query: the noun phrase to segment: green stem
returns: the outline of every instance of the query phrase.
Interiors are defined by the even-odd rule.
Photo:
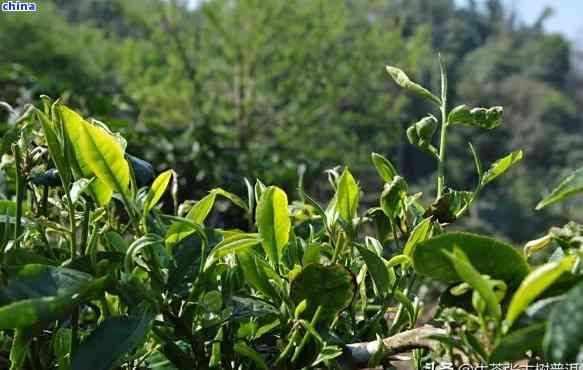
[[[70,226],[70,257],[72,261],[76,257],[77,251],[76,231],[75,214],[75,209],[74,205],[70,196],[69,189],[66,189],[65,193],[67,202],[68,210],[68,214]]]
[[[439,153],[438,166],[437,189],[437,198],[439,199],[443,194],[445,183],[445,170],[446,152],[447,130],[448,123],[447,122],[447,77],[444,62],[440,55],[439,62],[440,60],[441,80],[441,104],[440,108],[441,114],[441,125],[440,138]]]
[[[21,233],[22,203],[23,201],[23,191],[24,191],[22,171],[21,164],[20,149],[16,143],[13,147],[13,152],[15,160],[16,174],[16,215],[14,235],[15,248],[18,248],[20,243],[19,241],[19,237]]]
[[[293,343],[297,340],[299,335],[299,331],[298,327],[295,327],[292,332],[290,339],[288,343],[275,362],[275,366],[277,366],[287,357],[293,346]]]
[[[292,363],[296,361],[306,345],[307,345],[309,339],[311,334],[309,330],[306,330],[306,331],[299,346],[297,347],[291,360]],[[310,323],[310,326],[315,327],[315,326],[319,320],[323,306],[319,305],[314,314]]]

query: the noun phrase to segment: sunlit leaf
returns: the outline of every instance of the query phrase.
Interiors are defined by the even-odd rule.
[[[539,210],[549,205],[560,201],[566,198],[577,194],[583,191],[583,168],[580,168],[562,180],[560,184],[547,196],[537,204],[536,209]]]
[[[490,315],[498,320],[501,316],[501,309],[496,296],[488,281],[474,268],[468,258],[458,246],[454,246],[453,252],[444,249],[442,251],[450,260],[453,265],[456,272],[462,280],[469,284],[473,289],[477,291],[486,303]]]
[[[88,163],[81,145],[81,137],[85,136],[84,131],[84,126],[89,124],[77,113],[62,105],[58,105],[57,108],[63,123],[64,130],[67,138],[67,142],[72,149],[71,155],[75,158],[69,158],[70,164],[73,168],[76,168],[77,175],[81,177],[91,178],[95,175]],[[101,179],[97,178],[90,186],[90,192],[92,196],[99,205],[106,205],[111,199],[114,190]]]
[[[512,166],[523,159],[523,153],[521,150],[517,150],[500,159],[493,163],[490,167],[484,174],[482,178],[481,184],[483,186],[492,181],[499,176],[508,170]]]
[[[455,244],[462,250],[476,270],[481,274],[488,275],[493,279],[502,280],[508,283],[510,287],[516,287],[529,272],[528,266],[522,255],[510,245],[489,237],[461,232],[452,232],[439,235],[418,244],[413,253],[413,265],[415,270],[421,274],[443,281],[452,282],[461,280],[456,271],[452,269],[449,260],[441,251],[445,250],[451,252]]]
[[[262,244],[265,252],[268,257],[273,263],[277,264],[282,256],[284,247],[288,244],[291,227],[291,222],[289,214],[287,195],[283,190],[274,186],[270,186],[265,189],[262,194],[256,209],[256,220],[258,229],[262,239]]]
[[[565,272],[571,269],[576,260],[576,256],[568,256],[559,261],[553,262],[549,262],[533,270],[522,282],[520,286],[514,295],[508,308],[505,320],[505,326],[509,329],[518,317],[528,306],[535,299],[547,288],[561,276]]]
[[[441,105],[441,100],[426,89],[420,85],[411,81],[405,72],[398,68],[391,66],[386,66],[386,69],[389,74],[398,85],[410,91],[414,92],[427,99],[432,101],[438,105]]]
[[[382,179],[386,182],[390,182],[393,178],[393,177],[397,175],[397,171],[396,170],[389,160],[380,154],[376,153],[372,153],[371,157],[374,165],[378,173]]]
[[[167,170],[159,175],[154,181],[151,186],[144,202],[144,213],[147,214],[159,201],[166,190],[167,187],[173,174],[173,170]]]

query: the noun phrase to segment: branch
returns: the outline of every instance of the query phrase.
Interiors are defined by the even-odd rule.
[[[427,348],[431,350],[436,350],[439,342],[426,337],[433,335],[445,335],[447,330],[427,325],[396,334],[396,335],[383,339],[384,349],[390,354],[394,354],[408,351],[415,348]],[[370,359],[379,349],[379,343],[376,341],[347,344],[346,347],[353,361],[360,364],[367,363]]]

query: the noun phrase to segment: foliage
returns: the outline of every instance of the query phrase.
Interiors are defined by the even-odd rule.
[[[441,92],[437,94],[410,79],[398,67],[386,69],[397,84],[426,97],[439,117],[411,125],[420,139],[411,144],[432,154],[437,169],[435,199],[426,203],[419,193],[412,193],[398,166],[374,152],[371,160],[385,186],[376,196],[378,203],[367,210],[360,202],[367,195],[347,166],[328,172],[333,195],[324,207],[299,186],[300,198],[291,202],[286,191],[274,185],[246,181],[246,198],[217,187],[197,202],[176,203],[178,173],[167,169],[155,178],[138,167],[140,160],[126,155],[127,139],[100,121],[84,118],[60,101],[42,97],[42,107],[29,106],[5,141],[10,149],[3,166],[16,192],[12,200],[2,200],[0,339],[1,357],[15,369],[23,367],[84,369],[90,362],[95,369],[123,368],[210,369],[276,368],[280,369],[389,367],[396,354],[413,349],[410,360],[417,369],[432,361],[449,361],[455,364],[504,362],[525,359],[531,361],[574,361],[581,344],[564,318],[572,314],[579,321],[581,280],[580,262],[583,226],[574,223],[550,230],[547,236],[527,244],[524,257],[510,245],[489,236],[453,231],[488,185],[523,159],[521,150],[505,156],[483,171],[478,151],[471,147],[477,180],[472,190],[455,190],[447,174],[447,143],[462,122],[487,130],[501,125],[503,110],[499,106],[449,109],[445,61],[440,57]],[[210,226],[207,219],[220,194],[242,210],[241,220],[223,228]],[[443,289],[437,311],[428,310],[422,299],[420,285],[425,277],[454,284]],[[553,245],[555,252],[542,266],[529,263],[528,256]],[[556,304],[541,314],[537,310],[550,298]],[[559,193],[571,182],[568,178],[553,194]],[[434,146],[432,136],[440,136]]]

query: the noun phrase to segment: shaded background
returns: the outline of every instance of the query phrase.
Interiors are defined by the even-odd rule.
[[[303,171],[306,190],[319,200],[326,200],[330,193],[324,170],[339,165],[349,165],[364,190],[366,206],[375,205],[381,184],[369,160],[373,150],[387,156],[408,179],[413,190],[424,191],[424,202],[430,202],[435,179],[435,161],[407,143],[404,133],[409,124],[435,108],[397,88],[383,70],[386,64],[398,65],[416,80],[437,92],[439,76],[436,55],[439,51],[447,58],[451,104],[505,107],[505,126],[492,132],[466,128],[453,130],[448,156],[448,186],[460,190],[472,188],[476,180],[467,141],[473,142],[486,165],[514,149],[524,149],[525,161],[488,187],[463,227],[520,242],[541,236],[548,227],[576,217],[582,202],[570,201],[536,213],[533,207],[561,177],[583,164],[583,56],[580,51],[582,28],[575,15],[583,13],[581,1],[327,0],[218,0],[202,1],[116,0],[40,1],[38,14],[0,13],[0,99],[18,108],[37,100],[40,93],[62,97],[73,107],[104,122],[128,137],[129,152],[149,160],[159,171],[173,166],[180,173],[181,199],[198,199],[215,185],[245,195],[244,177],[282,186],[295,197],[299,174]],[[244,222],[236,210],[226,208],[213,222],[233,226]],[[0,114],[0,130],[2,134],[15,118],[3,110]],[[10,190],[0,184],[0,193],[10,197]]]

